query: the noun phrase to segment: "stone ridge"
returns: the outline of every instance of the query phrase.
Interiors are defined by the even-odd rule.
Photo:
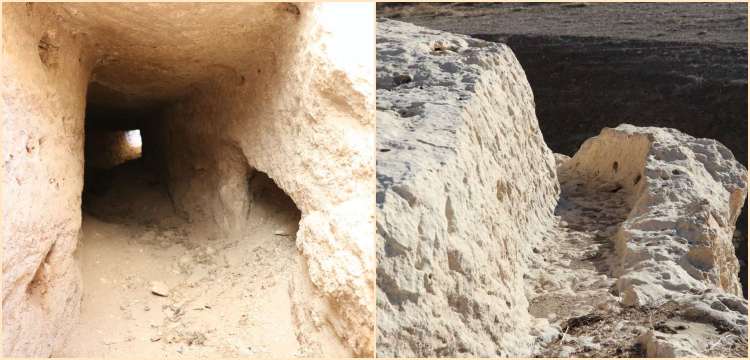
[[[684,287],[701,290],[711,287],[723,288],[727,293],[742,296],[737,274],[738,264],[733,254],[731,241],[734,225],[747,192],[747,171],[725,146],[712,139],[697,139],[673,129],[634,126],[625,124],[613,129],[605,128],[599,136],[589,139],[567,165],[568,171],[575,171],[596,184],[612,182],[631,191],[632,210],[616,237],[618,253],[621,257],[619,285],[626,305],[643,305],[675,296],[685,291]],[[633,279],[634,268],[640,277],[651,277],[647,283],[659,284],[655,288]],[[675,265],[657,269],[646,266],[651,263],[663,263],[670,260]]]
[[[523,282],[525,260],[533,245],[552,224],[554,207],[559,193],[553,155],[543,142],[534,110],[533,95],[522,68],[508,47],[388,20],[379,20],[377,32],[377,96],[378,146],[377,179],[378,284],[377,351],[379,356],[491,356],[530,355],[534,338],[529,334],[537,321],[528,314]]]
[[[735,334],[747,334],[747,302],[742,297],[742,291],[737,274],[739,265],[734,253],[732,238],[736,222],[747,194],[747,171],[724,145],[714,140],[695,138],[673,129],[635,126],[624,124],[613,129],[605,128],[599,136],[587,140],[576,155],[562,166],[562,170],[578,174],[587,187],[622,189],[629,194],[630,212],[614,237],[616,262],[613,276],[618,277],[616,286],[624,306],[656,307],[671,301],[680,304],[682,318],[690,321],[718,325]],[[679,334],[670,340],[665,340],[668,335],[650,332],[642,339],[649,356],[699,356],[708,347],[705,336],[698,336],[683,342],[685,335]]]

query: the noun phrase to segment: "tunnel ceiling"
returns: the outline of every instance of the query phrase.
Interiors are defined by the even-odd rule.
[[[265,4],[245,3],[241,4],[145,3],[67,3],[58,8],[58,14],[73,32],[84,38],[97,60],[92,77],[87,101],[98,106],[135,108],[154,106],[186,95],[194,87],[211,79],[219,77],[240,82],[244,74],[250,74],[272,64],[279,48],[289,39],[294,38],[300,10],[297,6],[283,3]]]

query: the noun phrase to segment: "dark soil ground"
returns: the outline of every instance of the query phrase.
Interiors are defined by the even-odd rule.
[[[560,36],[581,36],[680,42],[693,42],[711,44],[747,44],[747,3],[682,3],[678,4],[662,3],[378,3],[378,15],[436,29],[465,34],[485,33]]]

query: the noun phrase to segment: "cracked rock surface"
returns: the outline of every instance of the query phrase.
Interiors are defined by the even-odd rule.
[[[529,354],[533,338],[529,333],[532,320],[523,291],[524,258],[531,252],[531,240],[551,224],[558,189],[552,153],[544,144],[534,112],[532,94],[524,73],[511,51],[505,46],[383,19],[377,27],[378,147],[377,179],[378,299],[378,356],[488,356]]]
[[[695,138],[674,129],[620,125],[586,141],[574,157],[551,153],[539,134],[532,95],[522,69],[506,46],[383,19],[378,21],[378,221],[378,343],[379,356],[495,356],[499,355],[584,356],[747,356],[747,302],[743,299],[732,238],[747,192],[747,171],[724,145],[714,140]]]
[[[555,213],[559,218],[549,237],[561,240],[542,249],[535,260],[528,290],[531,314],[549,320],[558,336],[550,343],[539,337],[537,352],[546,356],[670,356],[747,356],[747,307],[737,275],[738,262],[731,242],[735,224],[746,196],[747,172],[726,147],[714,140],[694,138],[673,129],[621,125],[613,129],[605,128],[599,136],[589,139],[572,159],[558,154],[558,173],[563,191]]]

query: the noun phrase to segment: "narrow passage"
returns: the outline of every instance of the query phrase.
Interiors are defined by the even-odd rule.
[[[316,334],[321,328],[309,320],[316,315],[314,290],[309,280],[304,261],[294,245],[300,214],[293,202],[264,174],[257,172],[250,187],[256,191],[249,215],[250,225],[245,233],[237,237],[221,237],[211,233],[208,227],[187,222],[175,214],[167,191],[157,177],[144,168],[142,160],[138,158],[101,173],[87,184],[81,240],[76,255],[80,261],[84,287],[80,318],[63,349],[54,356],[70,357],[106,357],[124,354],[131,356],[159,358],[179,356],[220,357],[251,356],[256,357],[350,355],[332,333]]]

